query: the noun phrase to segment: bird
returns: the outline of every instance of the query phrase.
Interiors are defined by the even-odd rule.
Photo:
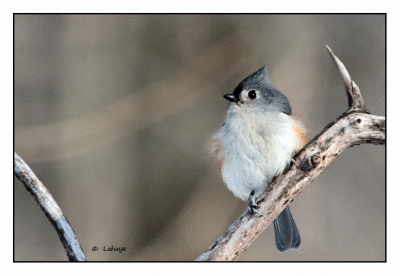
[[[223,125],[208,141],[207,146],[210,155],[216,159],[218,166],[221,171],[223,181],[231,192],[237,197],[248,202],[247,208],[250,215],[261,215],[257,210],[256,198],[265,190],[275,177],[279,175],[294,161],[293,156],[308,142],[309,138],[301,121],[293,116],[289,100],[273,84],[268,75],[267,68],[263,66],[240,82],[231,94],[222,95],[230,104]],[[291,248],[298,249],[301,243],[301,237],[288,205],[274,220],[275,244],[279,252],[284,252]]]

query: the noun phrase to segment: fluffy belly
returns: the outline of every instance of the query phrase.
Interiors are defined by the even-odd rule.
[[[284,114],[270,114],[261,121],[260,119],[243,122],[237,119],[229,121],[219,132],[219,137],[221,145],[223,160],[221,168],[223,179],[229,189],[239,198],[246,200],[253,189],[257,198],[263,192],[274,177],[282,173],[290,161],[299,143],[291,118]]]
[[[273,148],[265,148],[260,151],[260,149],[256,147],[250,147],[244,150],[242,144],[238,150],[231,147],[230,146],[231,152],[226,155],[221,169],[222,173],[223,179],[229,189],[238,197],[244,200],[246,200],[253,189],[255,189],[256,198],[263,192],[274,177],[282,172],[290,161],[293,152],[293,148],[286,148],[282,147],[281,149]]]

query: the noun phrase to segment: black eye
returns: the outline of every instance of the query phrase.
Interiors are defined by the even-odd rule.
[[[251,90],[250,92],[249,90],[248,97],[251,99],[255,99],[256,98],[256,94],[255,90]]]

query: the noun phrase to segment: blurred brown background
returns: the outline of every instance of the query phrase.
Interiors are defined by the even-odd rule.
[[[15,127],[15,150],[29,165],[50,191],[74,228],[89,261],[192,261],[212,244],[246,208],[246,203],[237,199],[225,188],[219,173],[203,149],[204,141],[222,125],[229,104],[221,95],[231,92],[242,79],[265,64],[276,87],[289,98],[294,114],[303,119],[312,137],[347,109],[347,100],[341,79],[324,45],[328,45],[342,61],[361,90],[371,114],[385,115],[385,15],[15,15],[15,67],[14,113]],[[291,204],[291,209],[301,233],[303,243],[300,249],[281,254],[275,249],[272,226],[268,228],[238,260],[245,261],[379,261],[385,260],[385,146],[361,145],[346,150],[305,190]],[[15,179],[14,219],[14,261],[66,261],[67,257],[58,236],[36,203],[20,182]],[[103,252],[103,246],[127,247],[125,253]],[[95,245],[100,251],[91,251]]]

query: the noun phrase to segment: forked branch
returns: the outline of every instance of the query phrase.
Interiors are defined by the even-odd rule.
[[[240,216],[221,237],[216,240],[196,261],[235,261],[292,200],[310,183],[347,147],[366,143],[379,144],[385,144],[386,140],[385,136],[386,124],[385,117],[370,115],[366,108],[359,88],[351,78],[343,63],[334,55],[331,49],[327,46],[328,51],[333,59],[344,82],[349,102],[349,108],[346,112],[331,123],[299,152],[295,158],[296,165],[293,165],[275,179],[258,199],[258,211],[263,215],[262,217],[249,215],[247,211]]]
[[[366,110],[365,105],[361,93],[358,87],[354,81],[353,82],[347,70],[341,61],[335,56],[333,52],[327,44],[327,49],[332,58],[336,65],[339,71],[345,86],[346,91],[348,98],[349,108],[347,112],[348,113],[353,111],[357,111],[366,113],[370,113]]]

